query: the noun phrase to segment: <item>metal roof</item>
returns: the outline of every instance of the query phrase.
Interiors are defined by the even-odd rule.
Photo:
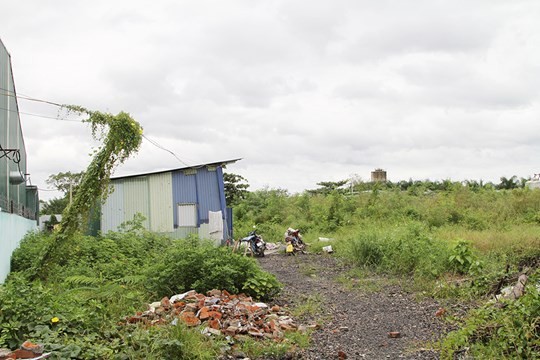
[[[242,159],[241,157],[236,159],[226,160],[206,163],[195,165],[169,169],[156,171],[141,173],[128,175],[111,177],[111,180],[122,179],[140,176],[144,176],[149,175],[175,171],[179,170],[194,169],[198,169],[207,166],[223,166],[234,163]]]

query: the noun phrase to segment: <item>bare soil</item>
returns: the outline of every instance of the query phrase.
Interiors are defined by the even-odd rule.
[[[318,322],[322,326],[313,333],[310,347],[297,354],[296,358],[309,359],[439,359],[437,351],[429,349],[429,341],[436,341],[445,331],[446,326],[435,314],[441,306],[433,299],[417,301],[412,294],[406,293],[399,284],[380,280],[375,288],[363,289],[362,286],[351,288],[351,280],[344,282],[338,280],[348,273],[349,268],[331,255],[302,254],[295,256],[290,256],[279,253],[267,256],[259,259],[261,266],[275,275],[284,285],[284,290],[275,302],[279,305],[297,309],[308,302],[315,305],[299,322],[303,323]],[[393,338],[389,337],[389,332],[399,332],[399,337]]]

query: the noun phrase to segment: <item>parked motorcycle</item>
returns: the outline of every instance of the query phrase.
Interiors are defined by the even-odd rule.
[[[265,242],[260,235],[257,234],[255,230],[252,230],[248,235],[248,236],[241,239],[242,242],[247,242],[250,250],[254,256],[260,257],[264,257],[265,256],[264,252],[266,249],[266,244]]]

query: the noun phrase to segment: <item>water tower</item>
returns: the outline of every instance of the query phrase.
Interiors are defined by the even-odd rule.
[[[374,182],[386,182],[387,180],[387,172],[384,170],[380,168],[378,168],[371,172],[371,181]]]

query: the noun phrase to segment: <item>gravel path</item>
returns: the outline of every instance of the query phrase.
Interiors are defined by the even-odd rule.
[[[300,320],[305,323],[315,319],[322,323],[321,328],[313,333],[311,347],[300,354],[300,359],[438,359],[438,353],[424,348],[426,341],[437,339],[444,331],[444,324],[434,315],[440,306],[434,301],[418,302],[410,295],[402,291],[399,285],[388,285],[376,290],[367,291],[347,289],[337,280],[339,276],[347,273],[348,268],[339,262],[331,255],[310,255],[288,256],[281,254],[274,254],[258,260],[262,267],[275,274],[285,286],[283,292],[275,302],[283,306],[296,307],[310,301],[318,313]],[[399,338],[390,338],[388,332],[399,332]]]

